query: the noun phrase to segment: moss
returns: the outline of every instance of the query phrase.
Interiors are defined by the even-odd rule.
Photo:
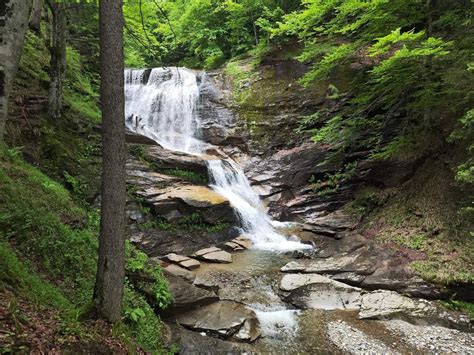
[[[180,169],[176,168],[172,169],[166,169],[154,168],[158,171],[163,173],[164,174],[178,177],[183,178],[183,179],[194,183],[207,184],[208,180],[207,177],[202,174],[187,170]]]
[[[237,103],[244,104],[249,97],[252,81],[257,75],[253,63],[247,59],[248,60],[237,60],[229,61],[224,68],[224,74],[230,79],[230,83],[232,87],[233,96],[233,100]]]
[[[94,122],[100,122],[101,116],[97,102],[98,102],[97,86],[93,85],[93,81],[85,72],[83,66],[81,57],[77,51],[71,47],[67,47],[67,65],[65,85],[64,96],[64,102],[71,107],[71,109],[82,117]]]
[[[45,40],[41,37],[36,36],[30,32],[27,32],[21,57],[19,67],[19,71],[16,79],[27,85],[35,85],[47,89],[49,80],[48,70],[50,59],[50,55],[45,44]]]
[[[165,231],[182,231],[201,232],[214,233],[223,231],[231,227],[228,222],[220,222],[213,224],[205,222],[203,216],[199,212],[195,212],[190,215],[182,217],[172,222],[170,222],[163,218],[159,217],[155,217],[150,221],[145,222],[138,225],[139,230],[147,230],[156,228]]]

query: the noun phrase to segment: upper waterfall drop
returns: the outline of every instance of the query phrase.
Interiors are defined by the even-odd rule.
[[[125,114],[127,127],[133,131],[152,138],[165,148],[192,154],[201,154],[204,145],[202,141],[198,139],[200,128],[200,121],[197,109],[199,97],[199,89],[195,74],[188,68],[171,68],[133,69],[125,70]]]
[[[198,155],[202,154],[209,145],[199,139],[200,135],[201,122],[198,111],[199,95],[199,87],[194,72],[185,68],[156,68],[152,69],[126,69],[125,74],[126,124],[130,130],[151,138],[167,149]],[[224,160],[212,159],[207,160],[209,174],[213,181],[210,186],[215,191],[228,199],[236,211],[242,223],[243,232],[253,241],[255,247],[260,249],[278,251],[286,251],[312,248],[311,246],[295,241],[290,241],[283,235],[276,231],[275,226],[279,223],[272,220],[268,215],[258,195],[252,188],[242,169],[232,159],[228,158]]]

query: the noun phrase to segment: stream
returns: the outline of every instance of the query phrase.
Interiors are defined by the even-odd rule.
[[[205,158],[211,181],[209,187],[229,201],[240,221],[241,233],[251,240],[252,248],[233,254],[233,262],[228,264],[204,263],[195,271],[195,284],[217,291],[220,300],[227,300],[242,304],[254,312],[259,323],[261,335],[254,343],[242,345],[245,351],[285,353],[407,353],[426,349],[421,343],[422,334],[434,334],[430,322],[421,325],[429,328],[411,329],[412,324],[399,320],[389,323],[384,320],[359,319],[358,311],[364,304],[364,297],[371,294],[364,291],[315,274],[286,274],[288,285],[281,278],[281,269],[303,253],[310,253],[314,247],[301,241],[291,223],[275,221],[269,216],[258,194],[254,191],[239,164],[210,144],[202,141],[202,124],[198,109],[200,97],[199,85],[194,72],[185,68],[156,68],[151,69],[127,69],[125,73],[126,124],[129,130],[152,139],[166,149]],[[441,339],[436,349],[443,350],[441,343],[448,345],[447,351],[451,351],[453,346],[450,341],[457,343],[461,353],[469,353],[474,342],[471,334],[457,340],[455,330],[445,328],[448,335]],[[221,160],[206,153],[209,149],[218,150]],[[409,341],[409,334],[421,333],[414,341]],[[203,329],[199,334],[203,337],[213,336]]]

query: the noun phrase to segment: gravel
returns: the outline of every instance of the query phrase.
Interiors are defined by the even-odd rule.
[[[340,321],[331,322],[327,324],[327,335],[330,341],[340,349],[346,352],[353,354],[399,354],[395,350],[387,346],[386,344],[367,335],[361,331],[351,326],[344,321],[338,320]]]
[[[400,320],[392,320],[381,322],[386,328],[402,337],[404,341],[419,351],[432,354],[474,354],[474,334],[466,333],[453,329],[438,326],[416,325]]]

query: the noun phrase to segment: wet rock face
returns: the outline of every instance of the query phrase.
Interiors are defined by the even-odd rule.
[[[134,232],[130,237],[130,240],[151,257],[163,256],[174,252],[183,255],[191,255],[196,251],[211,245],[215,245],[227,242],[238,236],[239,231],[231,228],[218,232],[209,232],[205,231],[180,229],[174,230],[162,230],[155,228],[147,230]]]
[[[247,133],[241,128],[236,126],[237,119],[237,115],[231,108],[229,93],[225,88],[221,80],[217,80],[220,72],[199,72],[197,75],[200,93],[200,100],[198,108],[198,113],[201,119],[201,128],[202,140],[209,143],[222,147],[227,146],[238,147],[244,151],[248,150],[246,141]]]
[[[320,175],[335,169],[333,167],[317,165],[328,156],[328,151],[312,143],[305,143],[299,146],[289,149],[282,149],[267,158],[260,160],[255,160],[255,164],[251,165],[246,172],[253,185],[258,186],[268,186],[272,188],[271,193],[280,188],[297,188],[307,184],[312,175]]]

